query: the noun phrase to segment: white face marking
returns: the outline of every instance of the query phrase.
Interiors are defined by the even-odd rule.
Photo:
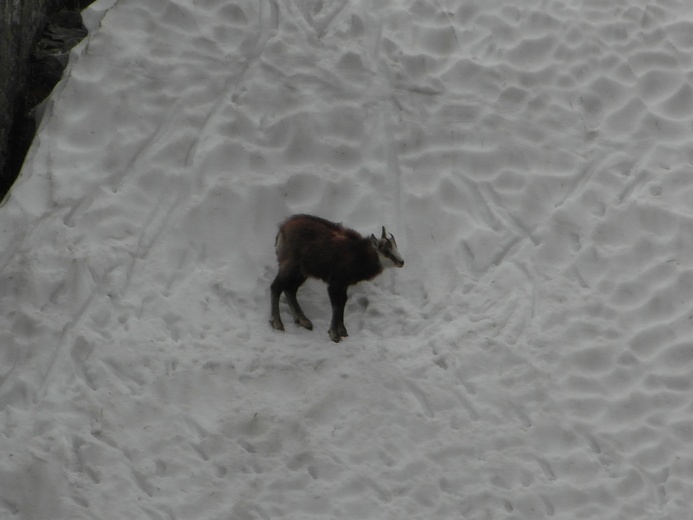
[[[379,240],[377,251],[381,264],[384,268],[397,267],[401,267],[404,265],[404,261],[398,251],[396,243],[393,236],[389,239],[385,238]]]

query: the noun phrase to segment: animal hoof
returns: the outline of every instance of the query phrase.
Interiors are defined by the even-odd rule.
[[[270,323],[274,329],[280,331],[285,331],[284,326],[280,318],[271,318]]]
[[[313,330],[313,325],[311,321],[304,317],[302,318],[298,318],[296,319],[296,323],[300,326],[305,328],[309,330]]]
[[[341,338],[341,337],[337,331],[333,329],[330,329],[328,332],[331,340],[336,343],[340,342]]]
[[[348,334],[346,329],[344,326],[340,326],[338,329],[338,333],[340,337],[348,337]]]

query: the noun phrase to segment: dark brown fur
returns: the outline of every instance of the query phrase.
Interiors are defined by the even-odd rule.
[[[297,324],[312,330],[312,323],[305,316],[296,298],[296,292],[309,276],[326,281],[333,313],[329,333],[332,340],[337,342],[348,334],[343,322],[344,309],[347,299],[347,287],[361,281],[372,279],[384,270],[371,239],[363,237],[355,231],[318,217],[307,215],[294,215],[283,222],[280,226],[275,245],[279,267],[278,273],[271,286],[271,323],[276,330],[285,330],[279,314],[279,297],[284,291],[291,312]]]

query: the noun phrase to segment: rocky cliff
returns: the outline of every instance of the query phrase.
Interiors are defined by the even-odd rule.
[[[16,178],[34,134],[35,124],[30,115],[33,108],[47,96],[59,79],[67,63],[69,49],[86,35],[79,12],[94,0],[0,0],[0,141],[0,199],[4,196]]]

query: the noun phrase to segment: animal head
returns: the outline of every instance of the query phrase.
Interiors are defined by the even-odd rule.
[[[391,233],[388,238],[384,225],[382,228],[382,235],[380,239],[378,239],[372,234],[370,238],[372,244],[378,255],[381,264],[384,268],[393,267],[402,267],[404,262],[397,248],[396,240]]]

